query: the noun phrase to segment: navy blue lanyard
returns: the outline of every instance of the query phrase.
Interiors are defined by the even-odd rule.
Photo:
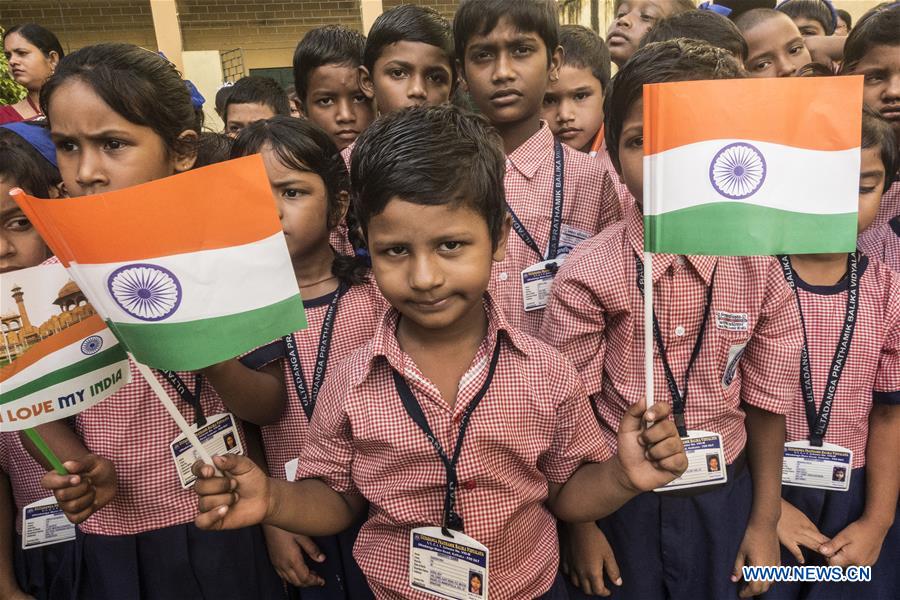
[[[194,419],[196,424],[200,427],[204,426],[207,422],[201,406],[200,399],[203,377],[200,373],[195,373],[195,390],[192,394],[184,382],[176,372],[167,370],[159,371],[176,390],[180,397],[191,406],[194,412]]]
[[[464,411],[459,422],[459,430],[452,458],[448,457],[437,437],[430,427],[420,405],[403,376],[394,369],[392,374],[396,390],[408,415],[423,432],[437,453],[445,468],[447,481],[443,511],[442,527],[444,534],[448,535],[447,529],[463,532],[464,524],[462,518],[454,509],[458,484],[457,467],[464,439],[472,414],[486,394],[494,376],[498,362],[500,351],[500,335],[498,331],[496,343],[485,382]]]
[[[829,423],[834,399],[839,381],[846,362],[856,325],[859,296],[858,256],[855,252],[848,255],[848,292],[845,316],[840,338],[829,369],[827,382],[820,407],[817,412],[812,380],[812,373],[806,328],[792,265],[789,256],[784,255],[779,257],[786,281],[794,293],[800,315],[803,334],[803,346],[801,354],[801,365],[800,380],[807,420],[810,433],[809,441],[812,446],[822,446]]]
[[[679,388],[667,357],[667,353],[655,311],[653,315],[653,332],[665,373],[667,383],[673,403],[673,417],[680,437],[687,437],[685,413],[690,373],[701,350],[710,313],[713,293],[713,286],[718,264],[715,265],[711,278],[710,284],[707,289],[705,305],[699,331],[685,372],[683,386]],[[644,265],[636,254],[635,259],[638,277],[637,284],[642,296],[644,292]]]
[[[507,203],[507,209],[511,217],[513,229],[526,245],[530,248],[543,260],[551,260],[557,258],[561,233],[563,205],[564,163],[562,145],[559,140],[555,140],[554,155],[553,200],[550,234],[546,258],[544,257],[540,248],[513,210]]]
[[[312,389],[310,390],[304,377],[296,343],[292,335],[288,335],[283,338],[290,373],[302,407],[308,420],[311,420],[315,408],[315,404],[325,376],[336,315],[340,298],[348,289],[345,284],[341,283],[329,305],[322,326],[320,334],[315,366]]]

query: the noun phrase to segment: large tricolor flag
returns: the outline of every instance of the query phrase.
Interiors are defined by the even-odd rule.
[[[119,191],[71,199],[42,200],[19,193],[15,198],[112,330],[139,362],[159,369],[196,370],[233,357],[307,326],[296,280],[261,158],[257,155],[221,163]]]
[[[862,77],[845,77],[721,80],[653,84],[644,86],[644,199],[645,251],[660,253],[724,255],[763,255],[853,251],[856,247],[862,92]]]
[[[2,310],[2,345],[0,355],[0,431],[14,431],[30,428],[51,421],[69,417],[93,405],[114,393],[129,381],[130,371],[126,352],[74,284],[61,264],[56,263],[34,267],[0,275],[0,306]]]

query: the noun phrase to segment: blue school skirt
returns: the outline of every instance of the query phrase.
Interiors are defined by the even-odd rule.
[[[606,581],[607,588],[613,593],[608,597],[620,600],[736,600],[739,589],[730,579],[736,557],[748,523],[752,501],[752,483],[743,453],[733,464],[727,466],[728,482],[698,493],[697,488],[665,493],[645,493],[638,495],[611,515],[597,522],[613,549],[624,585],[617,587]],[[570,599],[597,599],[583,593],[566,578]]]
[[[368,600],[374,597],[361,570],[352,555],[353,547],[362,524],[368,519],[366,514],[359,522],[337,535],[313,538],[320,549],[326,556],[326,560],[320,564],[305,558],[309,567],[325,581],[325,585],[321,587],[298,588],[293,586],[288,586],[288,596],[290,600]]]
[[[133,535],[111,536],[77,533],[73,555],[75,598],[101,600],[228,600],[265,599],[282,600],[285,596],[284,586],[271,565],[261,529],[257,526],[237,530],[215,531],[202,531],[190,523]]]
[[[75,543],[71,541],[25,550],[21,548],[22,540],[20,535],[16,535],[13,562],[14,571],[17,583],[21,590],[39,600],[69,600],[73,598],[72,585],[73,581],[72,560]]]
[[[872,578],[870,582],[777,582],[765,596],[765,600],[794,600],[799,599],[820,600],[896,600],[900,595],[900,524],[896,518],[885,539],[878,561],[872,568]],[[782,497],[803,512],[825,536],[831,538],[861,516],[864,511],[866,478],[865,467],[853,469],[849,488],[845,493],[789,486],[782,486]],[[802,548],[807,566],[827,566],[827,561],[818,553]],[[794,566],[799,565],[791,553],[782,548],[781,565]]]

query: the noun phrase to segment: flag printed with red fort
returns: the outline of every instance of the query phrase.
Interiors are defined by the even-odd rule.
[[[18,202],[104,320],[137,361],[162,370],[193,371],[233,357],[307,326],[294,272],[261,158],[255,155],[221,163],[114,192],[75,198],[44,200],[17,193]]]
[[[60,263],[42,265],[0,275],[0,319],[2,323],[2,347],[0,351],[0,432],[15,431],[31,428],[44,423],[70,417],[112,395],[129,381],[130,373],[125,351]]]
[[[644,86],[644,196],[645,251],[656,253],[732,256],[848,252],[856,249],[862,94],[862,78],[852,77],[722,80],[661,83]]]

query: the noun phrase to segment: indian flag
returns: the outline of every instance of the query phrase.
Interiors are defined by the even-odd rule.
[[[723,80],[664,83],[644,86],[644,197],[645,251],[657,253],[727,255],[763,255],[853,251],[856,247],[862,99],[862,77],[843,77]]]
[[[261,158],[257,155],[221,163],[119,191],[77,198],[44,200],[17,193],[17,201],[112,330],[139,362],[164,370],[196,370],[233,357],[307,326],[301,298]]]
[[[2,275],[3,344],[0,354],[0,431],[15,431],[29,428],[54,420],[67,418],[93,405],[114,393],[129,381],[130,371],[126,352],[103,321],[84,300],[78,289],[71,283],[62,265],[57,262]]]

